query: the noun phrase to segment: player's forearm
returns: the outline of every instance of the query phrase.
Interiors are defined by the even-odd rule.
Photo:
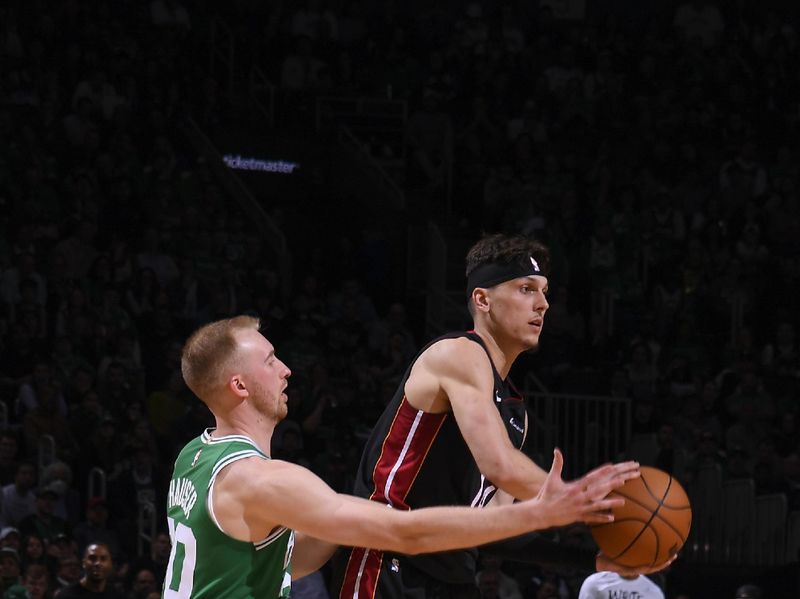
[[[535,510],[531,502],[524,504],[508,505],[485,510],[462,507],[440,507],[408,512],[393,513],[392,516],[399,516],[396,520],[392,519],[388,528],[398,545],[386,548],[409,554],[439,552],[464,547],[482,545],[532,530],[539,530],[551,527],[554,522],[550,506]]]
[[[517,499],[522,500],[536,497],[548,474],[520,451],[511,449],[506,456],[481,469],[481,473],[497,487]]]

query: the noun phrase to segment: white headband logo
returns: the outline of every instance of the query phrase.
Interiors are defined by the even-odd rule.
[[[540,268],[536,260],[531,256],[530,259],[531,262],[535,272],[540,272]]]

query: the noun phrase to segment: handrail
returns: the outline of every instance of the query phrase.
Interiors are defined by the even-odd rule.
[[[425,285],[427,294],[426,303],[426,332],[430,335],[443,330],[444,314],[444,302],[446,274],[447,246],[441,231],[435,222],[429,221],[427,225],[427,240],[428,260],[427,269],[428,277]]]
[[[253,222],[265,235],[267,241],[276,255],[284,294],[288,295],[291,284],[291,258],[286,237],[259,203],[238,176],[226,167],[221,154],[213,143],[191,117],[187,117],[185,124],[185,133],[195,143],[196,147],[215,171],[221,183],[230,194],[234,196]]]
[[[156,510],[154,504],[149,501],[144,501],[139,503],[138,507],[137,522],[137,553],[140,557],[144,555],[144,543],[147,542],[151,547],[156,535]]]
[[[55,459],[56,453],[56,445],[54,437],[48,434],[43,434],[39,437],[38,448],[38,470],[41,474],[45,467],[52,463]]]
[[[446,215],[452,216],[453,173],[454,171],[454,147],[452,122],[448,118],[446,131],[442,143],[442,147],[444,178],[444,204],[446,208]]]
[[[105,470],[99,467],[93,467],[89,472],[88,476],[87,491],[89,498],[96,497],[106,498],[107,494],[107,483]]]
[[[394,202],[397,208],[405,207],[406,201],[405,193],[397,184],[394,180],[386,171],[371,155],[348,127],[344,124],[340,124],[338,130],[340,143],[349,147],[355,151],[366,164],[370,168],[376,172],[380,180],[388,189],[394,198]]]
[[[232,96],[234,88],[235,56],[235,38],[230,28],[220,18],[214,18],[211,23],[211,35],[209,59],[209,73],[214,77],[216,68],[216,62],[218,58],[226,68],[226,90],[228,97]],[[227,44],[227,48],[220,50],[218,44],[218,39],[220,44]]]
[[[535,433],[528,436],[527,452],[541,456],[548,456],[554,447],[559,446],[567,456],[566,473],[569,477],[581,474],[605,461],[616,460],[627,451],[630,438],[630,418],[631,404],[629,398],[570,394],[540,393],[527,386],[528,379],[523,389],[529,416],[529,426]],[[539,464],[545,468],[550,464]]]
[[[250,99],[268,123],[270,129],[274,128],[275,116],[275,86],[269,79],[260,67],[256,65],[252,65],[250,69],[248,79]],[[260,100],[261,94],[265,89],[267,93],[267,106]]]

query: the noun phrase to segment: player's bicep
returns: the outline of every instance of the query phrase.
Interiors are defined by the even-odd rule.
[[[448,355],[434,356],[439,359],[431,362],[437,374],[442,388],[447,396],[461,433],[478,465],[482,473],[491,479],[498,469],[504,466],[508,451],[514,449],[509,439],[498,410],[493,404],[494,382],[493,371],[487,355],[477,344],[470,342],[452,348]]]
[[[328,543],[363,546],[371,542],[385,543],[382,533],[385,506],[363,499],[337,494],[321,479],[305,468],[286,462],[272,461],[266,469],[261,469],[244,484],[249,485],[251,494],[249,502],[254,518],[257,513],[277,524],[299,531]]]

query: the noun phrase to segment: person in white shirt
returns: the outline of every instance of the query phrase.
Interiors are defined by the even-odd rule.
[[[624,577],[614,572],[602,571],[591,575],[584,580],[579,593],[579,599],[664,599],[664,593],[657,585],[648,578],[644,576]]]

